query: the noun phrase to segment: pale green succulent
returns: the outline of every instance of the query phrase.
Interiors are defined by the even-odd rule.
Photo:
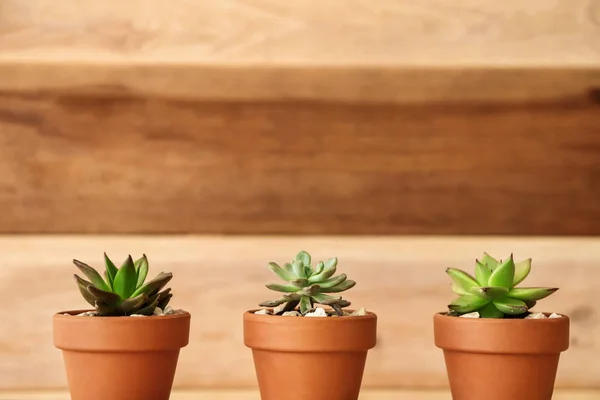
[[[485,253],[481,260],[476,260],[475,277],[459,269],[449,268],[446,271],[452,280],[452,290],[459,295],[448,307],[451,315],[460,315],[476,311],[480,314],[480,318],[503,318],[513,316],[523,316],[540,300],[554,293],[558,288],[533,287],[529,288],[515,287],[527,277],[531,269],[531,258],[515,264],[512,253],[509,258],[503,261],[499,261]]]
[[[291,263],[286,263],[282,267],[273,262],[269,263],[269,268],[282,279],[288,283],[284,284],[269,284],[265,286],[272,290],[283,293],[282,298],[277,300],[261,302],[260,307],[274,307],[285,304],[280,312],[292,311],[300,304],[300,313],[304,315],[313,309],[314,304],[319,304],[331,306],[339,316],[343,315],[342,308],[352,304],[338,296],[331,296],[327,293],[337,293],[345,291],[355,286],[356,282],[348,279],[345,273],[334,277],[338,261],[335,257],[324,262],[320,261],[314,266],[311,265],[311,255],[305,251],[300,251]]]

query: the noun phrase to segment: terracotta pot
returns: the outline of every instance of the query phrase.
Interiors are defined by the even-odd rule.
[[[366,316],[346,317],[287,317],[268,315],[256,315],[251,310],[243,315],[245,345],[252,349],[255,368],[262,400],[295,400],[299,399],[322,400],[358,400],[368,350],[376,346],[376,335],[377,315],[370,313]]]
[[[53,316],[54,334],[54,345],[63,351],[67,377],[72,400],[131,400],[135,399],[154,400],[169,400],[180,349],[189,343],[190,313],[166,316],[134,317],[100,317],[68,316],[61,312]],[[78,314],[87,310],[67,311],[68,314]]]
[[[440,312],[434,316],[434,333],[436,346],[443,349],[453,400],[548,400],[552,398],[560,353],[569,348],[569,318],[565,316],[555,319],[476,319],[452,317]]]

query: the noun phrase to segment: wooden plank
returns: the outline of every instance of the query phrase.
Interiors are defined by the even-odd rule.
[[[568,65],[597,65],[600,60],[598,37],[600,30],[600,2],[596,0],[544,0],[491,2],[484,0],[471,0],[449,3],[432,0],[334,0],[318,3],[311,0],[281,1],[275,0],[217,1],[187,1],[135,0],[124,2],[120,0],[80,0],[77,7],[51,0],[2,0],[0,14],[0,59],[77,60],[112,62],[150,61],[197,63],[264,62],[314,64],[389,64],[438,65],[461,64],[492,65],[553,65],[558,62]]]
[[[181,389],[256,388],[256,383],[250,351],[243,346],[241,314],[272,295],[262,284],[276,281],[266,267],[269,261],[285,262],[302,249],[311,252],[316,260],[336,255],[340,260],[339,269],[359,283],[346,297],[357,307],[363,306],[379,315],[379,345],[370,353],[364,379],[365,388],[382,389],[446,388],[447,384],[442,352],[433,345],[432,314],[444,309],[453,296],[445,271],[445,267],[473,268],[475,258],[485,251],[501,256],[514,252],[516,258],[533,257],[533,270],[527,283],[533,286],[560,286],[558,293],[540,303],[539,310],[565,313],[572,318],[571,348],[562,356],[557,381],[559,388],[599,389],[600,364],[596,363],[600,355],[600,310],[597,304],[597,295],[600,290],[600,270],[598,266],[600,238],[438,237],[321,237],[299,236],[280,237],[136,236],[8,236],[0,238],[0,290],[11,305],[0,308],[0,390],[15,390],[64,388],[66,384],[60,352],[52,347],[50,317],[54,312],[85,306],[71,278],[76,268],[69,262],[74,257],[100,267],[104,250],[116,259],[147,252],[154,275],[162,270],[173,272],[173,306],[186,309],[193,314],[190,344],[182,353],[176,379],[176,387]]]
[[[434,391],[387,391],[362,391],[360,398],[362,400],[451,400],[450,395],[446,392]],[[261,400],[258,391],[237,391],[174,391],[171,398],[173,400]],[[4,393],[0,392],[0,400],[13,400],[17,399],[24,400],[69,400],[68,393],[62,392],[8,392]],[[597,400],[600,392],[592,391],[557,391],[552,398],[555,400]]]
[[[393,67],[384,65],[360,66],[347,65],[335,66],[284,65],[270,64],[261,65],[228,63],[223,64],[143,63],[113,64],[58,60],[54,62],[0,61],[0,92],[45,94],[51,96],[71,95],[127,98],[131,97],[160,98],[194,101],[261,101],[276,102],[305,101],[371,104],[391,103],[398,104],[487,104],[565,104],[590,101],[599,96],[593,92],[600,89],[600,70],[599,66],[584,68],[567,68],[559,61],[551,68],[519,67],[521,68],[451,66],[437,67]]]
[[[207,99],[217,91],[218,83],[195,99],[183,86],[198,87],[203,80],[191,69],[162,96],[157,94],[176,78],[165,78],[179,69],[148,69],[155,74],[135,73],[137,66],[96,71],[86,78],[83,66],[68,87],[66,80],[70,69],[42,68],[48,74],[35,77],[34,69],[20,74],[12,63],[13,74],[0,79],[0,170],[0,229],[2,233],[163,233],[464,234],[600,234],[600,202],[600,106],[585,92],[600,84],[600,70],[538,71],[541,78],[522,90],[510,85],[534,79],[535,71],[519,72],[511,79],[509,71],[482,72],[470,78],[467,72],[395,70],[370,91],[367,84],[377,70],[366,73],[351,89],[342,89],[352,76],[349,71],[333,73],[332,83],[322,87],[334,94],[319,102],[319,85],[327,80],[328,72],[280,72],[286,83],[298,78],[296,88],[311,82],[298,98],[285,100],[290,91],[269,90],[265,72],[248,72],[258,80],[245,86],[241,100],[232,100],[234,83],[225,85],[231,95],[213,102]],[[420,94],[419,83],[408,84],[406,98],[381,89],[387,85],[398,88],[421,76],[424,92]],[[145,80],[133,76],[148,76],[148,92],[139,91]],[[475,95],[497,87],[496,95]],[[533,89],[550,87],[551,79],[558,79],[556,89]],[[357,102],[363,89],[370,101]],[[51,83],[39,85],[44,75]],[[131,89],[124,85],[132,78]]]

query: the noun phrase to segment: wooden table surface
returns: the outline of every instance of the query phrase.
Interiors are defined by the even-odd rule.
[[[450,394],[446,391],[431,391],[427,390],[413,391],[383,390],[385,391],[363,391],[360,400],[451,400]],[[173,393],[171,400],[260,400],[258,392],[253,390],[214,390],[212,391],[177,391]],[[57,391],[46,391],[44,392],[4,392],[0,393],[0,400],[69,400],[68,393]],[[600,399],[600,391],[567,391],[563,390],[556,393],[553,400],[596,400]]]

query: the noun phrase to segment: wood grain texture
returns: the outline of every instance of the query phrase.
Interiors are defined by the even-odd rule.
[[[166,3],[160,0],[108,0],[102,1],[80,0],[75,8],[71,3],[48,0],[1,0],[0,5],[0,59],[81,60],[112,62],[148,61],[175,62],[231,62],[325,64],[387,64],[446,65],[450,64],[511,65],[597,65],[600,60],[600,2],[596,0],[546,0],[490,2],[485,0],[465,0],[451,3],[440,0],[335,0],[317,3],[311,0],[284,2],[277,0],[198,1],[176,0]]]
[[[560,286],[558,293],[540,303],[539,310],[564,313],[572,318],[571,348],[562,356],[557,381],[559,388],[600,389],[600,334],[600,308],[596,299],[600,288],[600,270],[598,266],[600,238],[499,238],[469,237],[457,238],[421,237],[255,237],[149,236],[131,237],[107,236],[9,236],[0,238],[0,292],[10,300],[10,307],[0,307],[0,390],[64,388],[66,384],[60,352],[52,346],[51,315],[55,312],[86,307],[70,277],[76,270],[70,260],[76,258],[100,267],[104,250],[116,259],[124,259],[128,253],[135,255],[147,252],[153,274],[171,270],[175,276],[171,286],[175,295],[172,306],[186,309],[193,314],[190,345],[182,352],[176,379],[176,388],[256,388],[256,383],[250,351],[242,343],[242,313],[274,295],[262,285],[276,280],[266,267],[269,261],[284,262],[304,248],[317,259],[335,256],[339,257],[339,269],[359,283],[346,296],[356,307],[363,306],[379,315],[378,346],[369,354],[364,382],[366,388],[447,388],[445,369],[441,351],[433,346],[432,314],[443,310],[453,296],[444,268],[456,267],[472,270],[475,258],[485,251],[501,256],[514,252],[516,259],[532,257],[534,261],[528,284],[532,286]]]
[[[224,85],[229,98],[208,99],[217,92],[218,82],[194,99],[191,89],[183,90],[186,81],[198,88],[203,80],[191,69],[149,69],[149,76],[136,67],[97,69],[85,78],[86,68],[49,69],[35,78],[36,65],[28,72],[13,70],[0,81],[0,207],[5,211],[0,218],[0,233],[305,233],[328,234],[366,233],[491,234],[600,234],[600,124],[600,105],[585,90],[600,84],[600,70],[477,71],[396,71],[378,81],[374,69],[350,86],[352,73],[340,69],[326,85],[328,71],[288,73],[281,86],[297,79],[296,86],[308,88],[296,97],[286,98],[293,90],[273,91],[265,71],[248,73],[258,80],[234,80]],[[247,82],[241,100],[231,98],[236,82]],[[404,98],[382,88],[407,86]],[[180,82],[162,95],[157,94],[172,81]],[[363,91],[368,101],[358,101]],[[215,75],[232,76],[223,70]],[[75,71],[69,84],[68,71]],[[144,78],[150,83],[144,93]],[[524,90],[517,84],[528,81]],[[369,81],[377,82],[371,91]]]
[[[449,392],[431,391],[387,391],[364,391],[361,393],[360,400],[451,400]],[[232,391],[224,390],[222,391],[175,391],[172,395],[171,400],[261,400],[258,391]],[[69,393],[61,392],[8,392],[4,393],[0,392],[0,400],[69,400]],[[592,391],[557,391],[554,395],[553,400],[597,400],[600,395],[600,392]]]

